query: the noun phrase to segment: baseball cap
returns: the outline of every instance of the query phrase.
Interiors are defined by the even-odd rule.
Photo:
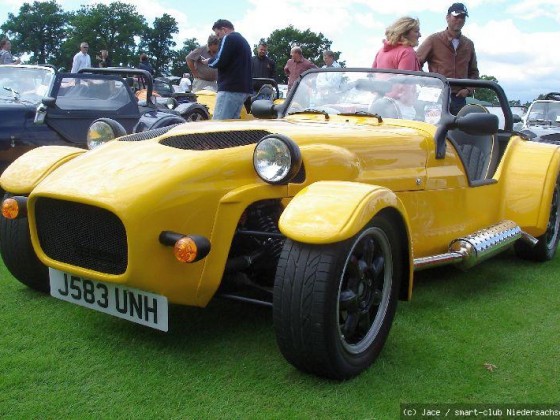
[[[454,16],[458,16],[462,14],[468,17],[468,12],[466,6],[462,3],[454,3],[449,7],[448,12],[448,14],[450,14]]]

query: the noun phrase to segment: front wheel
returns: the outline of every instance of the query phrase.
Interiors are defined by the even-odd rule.
[[[46,293],[50,291],[48,268],[42,264],[36,255],[32,246],[27,218],[10,219],[0,216],[1,221],[0,230],[0,252],[5,265],[14,277],[20,282],[33,289]],[[5,199],[10,195],[6,194]]]
[[[546,232],[542,235],[538,237],[538,243],[533,247],[523,241],[519,240],[515,243],[514,248],[516,253],[520,258],[542,262],[551,260],[554,256],[560,240],[560,176],[558,176],[552,196],[551,208]]]
[[[275,280],[273,306],[275,332],[281,352],[288,361],[301,370],[330,378],[344,380],[357,375],[370,366],[379,354],[387,338],[396,310],[400,282],[403,275],[403,254],[397,233],[388,220],[378,216],[356,236],[340,243],[325,245],[312,245],[286,241],[278,266]]]

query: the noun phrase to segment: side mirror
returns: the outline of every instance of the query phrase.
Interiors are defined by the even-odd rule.
[[[513,123],[519,123],[523,121],[521,117],[517,114],[514,114],[512,115],[513,119]]]
[[[263,99],[261,100],[255,100],[252,104],[251,108],[251,112],[255,118],[266,119],[274,119],[278,117],[278,112],[275,105],[272,101]]]
[[[56,102],[56,98],[52,97],[46,97],[42,99],[42,104],[43,104],[48,107],[54,107]]]
[[[499,120],[497,116],[493,114],[479,113],[471,113],[464,116],[457,117],[455,121],[455,126],[453,127],[472,135],[490,135],[498,132],[499,124]]]
[[[499,122],[497,115],[491,114],[481,113],[475,112],[460,117],[456,117],[449,115],[441,119],[435,135],[436,149],[436,159],[442,159],[445,157],[446,149],[446,139],[448,131],[452,129],[458,129],[472,135],[490,135],[498,132]]]

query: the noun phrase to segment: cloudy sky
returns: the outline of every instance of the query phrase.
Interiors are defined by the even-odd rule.
[[[190,0],[120,0],[136,5],[138,12],[144,16],[149,23],[164,13],[170,14],[178,21],[180,33],[176,40],[180,47],[184,39],[194,37],[203,44],[211,32],[212,23],[219,18],[225,18],[233,22],[237,31],[244,35],[252,46],[262,37],[268,37],[273,30],[284,28],[291,24],[301,30],[309,29],[315,32],[320,32],[333,42],[332,49],[342,53],[341,58],[350,67],[369,67],[381,43],[386,27],[399,17],[407,15],[421,19],[421,43],[429,34],[446,28],[445,15],[452,1],[434,0],[423,1],[408,0],[216,0],[205,2]],[[560,90],[560,54],[556,52],[560,42],[560,0],[471,0],[465,3],[470,13],[463,31],[475,44],[481,74],[495,76],[504,88],[509,99],[519,99],[523,102],[532,100],[542,93]],[[22,0],[0,0],[0,23],[5,22],[9,12],[17,14]],[[83,4],[111,3],[107,0],[58,0],[59,4],[67,11],[74,10]]]

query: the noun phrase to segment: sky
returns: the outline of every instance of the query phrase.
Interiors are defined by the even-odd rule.
[[[347,67],[370,67],[384,37],[385,28],[403,15],[420,19],[421,34],[420,43],[430,34],[446,28],[445,14],[452,1],[444,0],[335,0],[214,0],[209,3],[191,0],[120,0],[135,5],[139,14],[144,16],[149,24],[166,12],[178,21],[179,33],[175,40],[179,49],[185,39],[195,37],[202,45],[206,41],[214,21],[221,18],[230,20],[251,46],[256,45],[260,38],[266,38],[276,29],[282,29],[290,25],[302,31],[308,29],[316,33],[321,33],[332,42],[332,50],[341,52],[340,60],[346,61]],[[541,94],[560,90],[560,54],[556,52],[560,42],[560,0],[472,0],[464,2],[470,12],[462,33],[474,41],[480,74],[496,77],[510,100],[531,101]],[[6,21],[9,13],[18,14],[23,0],[0,0],[0,25]],[[64,11],[76,10],[82,5],[112,2],[108,0],[57,0]]]

